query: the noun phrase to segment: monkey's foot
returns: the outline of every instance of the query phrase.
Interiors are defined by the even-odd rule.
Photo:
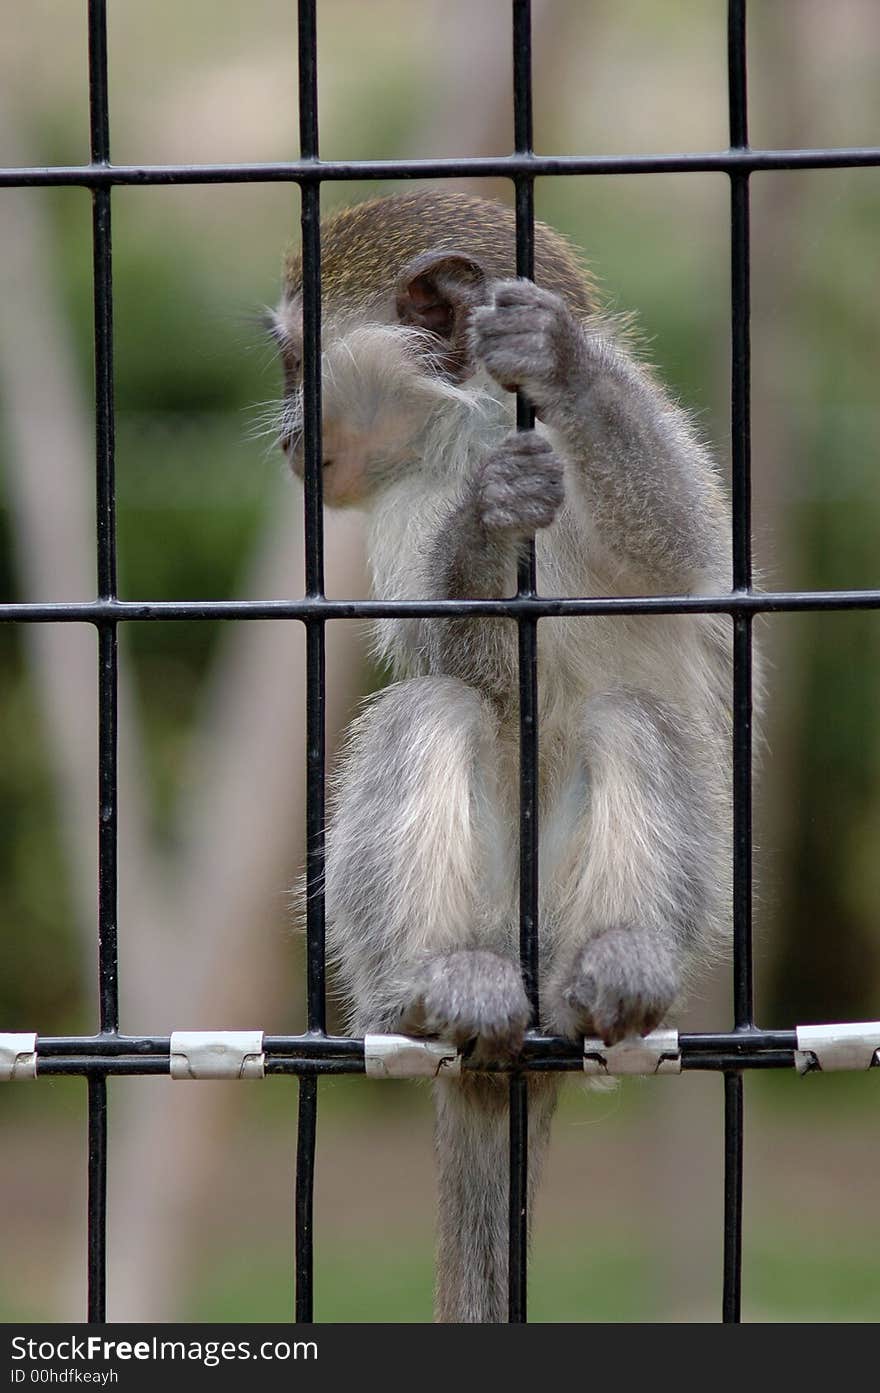
[[[431,960],[416,983],[416,995],[402,1013],[400,1029],[406,1033],[437,1037],[454,1043],[458,1049],[470,1048],[473,1056],[485,1060],[506,1058],[519,1052],[530,1017],[530,1009],[518,966],[508,959],[487,951],[464,950]]]
[[[675,956],[659,933],[644,930],[620,928],[605,931],[589,941],[576,957],[573,976],[562,986],[555,1015],[562,1032],[571,1037],[594,1036],[611,1045],[630,1035],[646,1035],[660,1024],[675,1002],[681,987]]]

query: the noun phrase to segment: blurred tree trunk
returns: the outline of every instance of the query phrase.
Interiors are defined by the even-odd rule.
[[[435,0],[432,13],[435,32],[435,60],[440,73],[434,85],[434,109],[427,109],[421,130],[415,137],[413,154],[440,157],[496,156],[510,154],[514,148],[513,71],[509,3],[505,0],[488,0],[470,8],[466,22],[450,23],[449,5],[442,0]],[[569,15],[554,7],[553,0],[532,0],[533,48],[541,47],[543,64],[549,72],[563,53]],[[444,181],[444,185],[484,197],[512,202],[512,185],[510,179],[464,179]],[[479,74],[479,81],[463,81],[463,74]]]
[[[877,663],[866,659],[876,646],[874,616],[775,616],[756,627],[768,655],[768,716],[759,778],[758,999],[765,1023],[784,1028],[807,1020],[856,1018],[871,1010],[870,992],[880,965],[873,929],[876,907],[859,903],[865,879],[858,836],[877,803],[872,745],[877,698]],[[831,588],[841,583],[840,557],[869,577],[876,548],[872,528],[858,525],[856,506],[834,507],[827,488],[835,469],[834,446],[819,413],[835,396],[826,379],[847,376],[843,364],[824,365],[825,341],[816,306],[825,303],[836,269],[817,270],[811,247],[820,235],[822,182],[843,176],[791,172],[756,177],[754,194],[753,277],[753,408],[754,516],[759,577],[766,586]],[[817,0],[805,0],[793,24],[791,6],[760,11],[754,40],[764,76],[761,89],[775,144],[796,148],[815,129],[816,75],[824,72],[824,50],[841,24],[853,43],[876,23],[876,7],[867,0],[846,0],[832,12]],[[858,509],[872,516],[869,495]]]
[[[5,191],[0,204],[0,235],[5,265],[3,330],[0,334],[0,391],[9,446],[8,491],[21,596],[28,600],[91,600],[96,592],[93,431],[77,381],[68,325],[53,287],[54,254],[44,190]],[[42,708],[58,792],[58,824],[74,895],[74,909],[85,958],[84,976],[97,982],[95,959],[97,824],[97,649],[92,626],[27,624],[22,630]],[[120,820],[120,856],[144,923],[151,926],[165,919],[163,880],[154,862],[143,801],[142,753],[128,672],[123,659],[119,680],[120,786],[125,792],[124,814]],[[11,114],[0,106],[0,121],[12,161],[26,163]]]
[[[181,1028],[265,1026],[289,972],[278,970],[293,948],[277,933],[279,896],[291,884],[301,858],[304,835],[304,672],[298,623],[229,624],[210,678],[202,719],[192,738],[200,766],[199,791],[179,815],[189,840],[179,861],[169,863],[152,844],[144,802],[143,752],[123,643],[120,655],[120,974],[123,1030],[159,1033]],[[65,316],[52,287],[53,252],[46,195],[28,190],[3,193],[0,232],[9,279],[0,344],[0,386],[10,434],[9,494],[15,526],[21,595],[28,599],[88,599],[94,595],[93,445],[88,420],[75,380]],[[111,1086],[109,1250],[111,1319],[168,1320],[186,1308],[186,1278],[199,1206],[213,1152],[232,1120],[228,1090],[207,1087],[181,1088],[129,1079]],[[88,975],[94,972],[96,913],[96,652],[76,625],[30,625],[26,631],[58,785],[63,840],[76,896],[76,918]],[[257,549],[246,593],[264,598],[302,593],[303,505],[290,484],[281,490]],[[363,659],[347,625],[330,624],[327,637],[327,725],[330,747],[359,693]],[[365,593],[359,526],[346,520],[327,527],[326,566],[337,589],[353,597]],[[84,1262],[79,1252],[58,1283],[65,1316],[82,1317]],[[25,164],[24,146],[6,115],[7,159]]]

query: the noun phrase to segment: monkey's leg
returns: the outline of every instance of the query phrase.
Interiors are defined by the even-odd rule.
[[[517,1048],[530,1013],[509,931],[515,913],[510,900],[509,840],[494,784],[497,765],[496,724],[491,706],[474,690],[455,678],[433,677],[400,682],[385,689],[353,725],[347,749],[334,782],[333,811],[327,830],[326,882],[329,943],[352,1008],[352,1022],[357,1032],[405,1030],[444,1037],[460,1045],[473,1041],[489,1054]]]
[[[494,782],[499,763],[493,707],[474,690],[453,677],[415,679],[388,687],[356,722],[336,782],[327,839],[327,899],[329,936],[339,972],[349,994],[354,1028],[359,1032],[404,1030],[442,1037],[490,1057],[517,1050],[530,1015],[514,945],[516,864],[515,829],[502,814]],[[438,1080],[436,1142],[439,1176],[437,1315],[445,1321],[504,1321],[507,1307],[508,1120],[506,1079],[468,1074],[457,1080]],[[534,1189],[555,1099],[554,1081],[531,1081],[530,1178]]]
[[[466,1074],[458,1079],[439,1079],[435,1085],[436,1139],[439,1173],[439,1210],[435,1315],[438,1322],[501,1323],[508,1318],[509,1087],[506,1077]],[[537,1075],[528,1079],[529,1115],[529,1216],[547,1145],[559,1085],[555,1077]]]
[[[597,1035],[610,1044],[632,1033],[647,1033],[661,1022],[680,995],[687,966],[723,923],[729,840],[725,807],[725,753],[684,714],[648,693],[624,690],[593,698],[587,705],[581,726],[583,800],[566,836],[552,814],[547,821],[555,861],[548,893],[553,899],[553,944],[543,1005],[550,1026],[572,1036]]]

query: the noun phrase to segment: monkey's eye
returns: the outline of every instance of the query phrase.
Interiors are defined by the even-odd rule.
[[[280,353],[285,391],[289,393],[297,387],[301,378],[302,364],[301,355],[290,346],[285,344],[280,347]]]
[[[295,391],[301,382],[302,360],[301,354],[296,347],[285,338],[277,339],[282,369],[284,390],[287,395]]]
[[[287,329],[274,313],[266,317],[266,329],[278,348],[282,366],[285,390],[289,392],[296,386],[301,377],[302,359],[300,347],[291,337]]]

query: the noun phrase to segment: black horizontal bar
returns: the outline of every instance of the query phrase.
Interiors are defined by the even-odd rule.
[[[362,1057],[349,1059],[324,1059],[316,1060],[300,1059],[296,1060],[283,1058],[267,1059],[265,1066],[266,1075],[278,1075],[304,1077],[344,1074],[349,1075],[365,1074],[365,1063]]]
[[[104,1036],[38,1037],[37,1054],[40,1060],[74,1055],[89,1057],[101,1057],[105,1062],[124,1056],[170,1058],[170,1037],[128,1037],[123,1035],[113,1034]]]
[[[94,1076],[123,1075],[127,1076],[150,1075],[168,1075],[170,1070],[170,1059],[135,1056],[115,1056],[111,1057],[72,1053],[68,1055],[38,1060],[37,1076]]]
[[[60,623],[71,622],[100,624],[131,621],[252,620],[362,619],[432,617],[548,617],[650,614],[767,613],[880,609],[879,589],[820,591],[747,591],[716,595],[575,597],[518,596],[502,599],[388,601],[368,600],[337,600],[314,597],[283,600],[126,601],[106,599],[80,602],[0,602],[0,622]]]
[[[719,1054],[699,1052],[682,1057],[682,1071],[713,1071],[726,1073],[743,1069],[773,1069],[792,1068],[794,1064],[793,1051],[777,1051],[771,1050],[757,1054],[753,1053],[739,1054]]]
[[[169,1059],[123,1056],[110,1059],[85,1055],[71,1055],[39,1061],[38,1076],[110,1077],[169,1076]],[[794,1051],[753,1051],[747,1053],[727,1054],[702,1051],[682,1057],[682,1071],[726,1072],[732,1070],[794,1068]],[[365,1074],[364,1057],[307,1059],[281,1056],[266,1059],[265,1075],[299,1076],[356,1075]],[[516,1067],[529,1073],[581,1072],[583,1061],[580,1052],[564,1058],[555,1056],[536,1057]],[[483,1072],[508,1073],[509,1066],[479,1066]]]
[[[735,1056],[740,1054],[747,1055],[752,1052],[755,1046],[764,1050],[793,1050],[797,1048],[797,1030],[784,1030],[776,1031],[751,1028],[743,1031],[698,1033],[682,1033],[679,1037],[679,1044],[683,1057],[709,1049]]]
[[[129,1036],[116,1034],[90,1036],[38,1037],[37,1052],[39,1059],[75,1054],[110,1059],[122,1056],[170,1057],[170,1036]],[[355,1037],[334,1037],[316,1033],[299,1036],[264,1036],[264,1047],[267,1053],[294,1058],[322,1059],[336,1057],[363,1057],[363,1041]]]
[[[880,165],[880,147],[840,147],[834,148],[760,149],[754,148],[671,154],[607,156],[516,155],[468,157],[447,159],[339,161],[306,160],[266,163],[167,165],[108,165],[102,164],[8,167],[0,169],[0,187],[75,186],[98,188],[119,185],[219,184],[223,183],[356,181],[461,178],[510,178],[522,173],[532,177],[707,172],[731,173],[778,170],[867,167]]]
[[[152,1075],[170,1072],[170,1036],[134,1037],[109,1035],[37,1038],[38,1074],[103,1074]],[[739,1032],[684,1033],[678,1038],[683,1070],[726,1070],[793,1067],[797,1040],[795,1030],[761,1030],[757,1028]],[[298,1036],[265,1035],[266,1073],[273,1074],[364,1073],[364,1043],[362,1038],[324,1036],[312,1033]],[[578,1044],[562,1037],[529,1035],[516,1067],[536,1071],[580,1071],[584,1054]],[[510,1067],[501,1063],[493,1070],[505,1073]],[[464,1069],[477,1068],[463,1060]]]

